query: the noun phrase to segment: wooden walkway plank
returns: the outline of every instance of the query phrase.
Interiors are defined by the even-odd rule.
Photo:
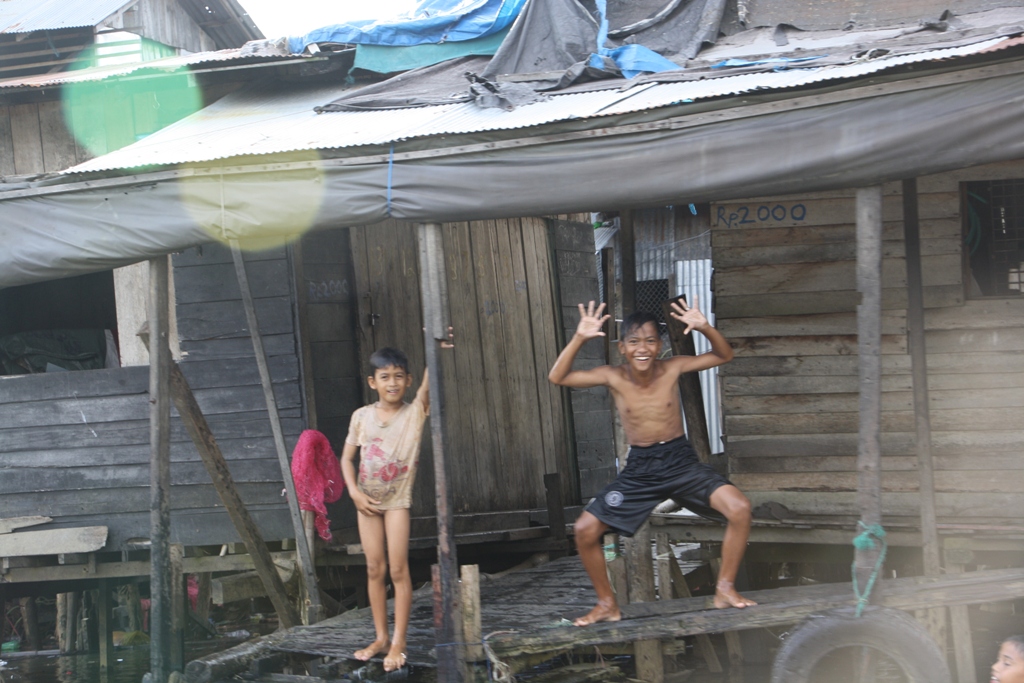
[[[535,629],[529,632],[494,636],[487,642],[498,657],[506,657],[646,638],[677,638],[690,635],[741,630],[794,623],[813,613],[835,608],[851,606],[856,602],[848,583],[793,587],[748,592],[748,596],[760,603],[752,608],[715,610],[711,607],[712,596],[623,606],[623,621],[595,624],[584,629],[576,628]],[[904,610],[913,610],[945,605],[965,605],[1024,597],[1024,569],[973,572],[952,577],[915,577],[885,581],[877,589],[881,605]]]
[[[107,539],[109,529],[105,526],[81,527],[31,531],[0,535],[0,557],[18,557],[95,552],[103,548]]]

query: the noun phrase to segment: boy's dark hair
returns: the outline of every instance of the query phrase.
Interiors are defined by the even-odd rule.
[[[372,353],[369,359],[369,363],[374,374],[378,370],[392,366],[400,368],[409,374],[409,362],[405,353],[397,348],[391,347],[383,347]]]
[[[646,311],[639,310],[631,313],[624,318],[621,324],[619,339],[624,339],[631,333],[649,323],[654,323],[656,331],[658,330],[659,320],[654,314]]]
[[[1021,656],[1024,656],[1024,635],[1015,635],[1006,638],[1003,642],[1006,643],[1012,643],[1018,651]]]

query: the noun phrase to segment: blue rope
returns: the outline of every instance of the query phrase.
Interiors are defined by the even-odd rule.
[[[886,532],[881,524],[866,525],[860,520],[858,525],[862,532],[853,539],[853,546],[858,550],[870,551],[880,547],[879,556],[862,593],[858,584],[855,560],[851,567],[851,571],[854,593],[857,599],[856,617],[860,617],[869,600],[872,591],[883,566],[887,552]]]
[[[394,154],[394,143],[391,143],[388,164],[387,183],[386,206],[386,214],[389,218],[391,215],[392,193],[393,168]]]

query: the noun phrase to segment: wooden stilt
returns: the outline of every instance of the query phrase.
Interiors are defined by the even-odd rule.
[[[556,472],[543,475],[546,494],[549,534],[552,539],[558,541],[565,541],[567,537],[566,530],[565,513],[562,501],[560,474]],[[566,555],[566,549],[549,551],[550,559],[557,559]]]
[[[744,661],[744,656],[740,634],[736,631],[725,631],[724,636],[731,667],[737,667],[742,665]],[[721,562],[720,558],[714,558],[709,561],[711,568],[716,578],[720,572]]]
[[[951,627],[951,631],[958,683],[977,683],[973,642],[967,605],[956,605],[949,608]],[[960,564],[947,563],[947,573],[951,575],[964,572],[964,566]]]
[[[172,544],[170,548],[171,574],[171,603],[172,607],[171,620],[171,670],[181,672],[184,668],[184,637],[187,620],[188,602],[186,578],[183,573],[184,547],[179,544]]]
[[[881,388],[881,279],[882,257],[882,191],[880,186],[857,189],[856,200],[857,270],[857,289],[861,296],[861,302],[858,307],[858,360],[860,393],[859,408],[860,419],[857,462],[858,480],[857,500],[862,525],[869,527],[881,523],[880,476]],[[855,580],[864,590],[875,571],[880,549],[876,543],[874,548],[857,547],[855,554]],[[877,585],[873,595],[880,595]]]
[[[470,662],[483,661],[485,657],[482,641],[482,635],[479,574],[479,565],[461,565],[462,628],[465,645],[465,659]]]
[[[645,522],[632,537],[625,540],[625,553],[629,591],[630,604],[641,602],[651,602],[656,601],[653,565],[651,550],[651,535],[649,522]],[[660,640],[644,640],[634,642],[635,660],[638,677],[644,681],[659,683],[664,680],[663,652]]]
[[[620,258],[622,276],[621,287],[622,311],[624,316],[636,311],[636,271],[635,238],[633,211],[628,209],[620,211],[620,223],[619,236]]]
[[[171,393],[176,408],[210,476],[215,489],[248,553],[283,626],[289,628],[300,623],[300,617],[290,602],[285,588],[277,572],[261,531],[249,513],[236,487],[228,465],[184,375],[179,366],[172,362],[170,375]]]
[[[101,669],[110,669],[114,663],[114,654],[111,593],[112,585],[108,580],[101,580],[97,594],[97,601],[96,605],[97,613],[99,656],[99,664]]]
[[[64,654],[68,651],[66,635],[67,631],[67,593],[57,593],[56,600],[55,637],[57,641],[58,650]]]
[[[20,609],[25,639],[23,648],[32,651],[38,651],[40,648],[40,642],[38,626],[38,619],[36,605],[34,597],[24,597],[19,600]]]
[[[601,259],[602,277],[604,284],[604,303],[606,304],[605,313],[611,316],[607,323],[603,340],[605,352],[605,363],[613,364],[613,343],[617,339],[616,306],[616,298],[615,294],[616,282],[616,273],[614,255],[614,249],[610,247],[601,249]]]
[[[273,389],[272,381],[249,285],[243,256],[237,240],[231,240],[230,245],[237,279],[241,293],[247,321],[260,376],[284,483],[287,494],[291,520],[296,542],[297,556],[303,579],[306,609],[303,615],[303,623],[311,624],[320,621],[324,616],[310,548],[306,541],[306,535],[300,512],[288,454]]]
[[[151,601],[150,614],[150,671],[153,683],[166,683],[171,670],[171,643],[170,508],[170,395],[169,376],[171,360],[169,344],[169,273],[168,258],[163,256],[151,260],[149,268],[150,289],[149,310],[150,357],[150,433],[151,455],[150,461],[151,561],[150,586]]]
[[[662,600],[693,597],[681,569],[673,553],[667,533],[662,532],[656,534],[656,547],[660,596]],[[696,639],[696,648],[711,673],[721,673],[723,669],[716,653],[712,642],[707,634],[697,634]]]
[[[439,679],[461,683],[465,678],[464,666],[455,643],[460,611],[460,597],[458,587],[458,564],[454,534],[453,513],[450,494],[448,490],[445,457],[445,442],[443,373],[439,355],[439,341],[447,339],[449,324],[446,275],[442,232],[440,223],[419,224],[418,233],[420,275],[426,362],[429,370],[430,412],[430,427],[435,480],[435,492],[438,538],[438,555],[435,608],[435,635],[438,644],[437,651]]]

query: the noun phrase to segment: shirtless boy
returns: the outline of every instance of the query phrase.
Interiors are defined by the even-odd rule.
[[[722,544],[722,559],[714,600],[715,608],[744,607],[756,604],[738,593],[733,585],[746,546],[751,522],[751,502],[727,479],[699,460],[684,433],[677,380],[681,374],[710,368],[729,362],[734,355],[726,339],[706,321],[695,296],[692,305],[673,303],[671,316],[686,325],[686,333],[697,329],[711,342],[712,351],[695,356],[676,356],[659,361],[662,344],[655,316],[644,312],[635,312],[623,320],[618,348],[626,363],[618,366],[603,366],[588,370],[571,370],[577,353],[586,341],[603,336],[602,327],[610,316],[602,315],[605,305],[579,304],[580,320],[575,335],[559,355],[548,377],[553,384],[576,388],[608,386],[615,402],[630,448],[627,464],[618,477],[594,498],[574,525],[578,553],[597,593],[598,603],[588,614],[574,621],[578,627],[601,621],[618,621],[621,617],[607,574],[601,539],[609,529],[631,537],[659,503],[670,498],[697,514],[728,523]]]
[[[373,375],[367,378],[369,386],[378,393],[379,401],[358,409],[353,415],[341,458],[341,468],[349,492],[357,511],[359,535],[366,559],[369,597],[376,634],[375,642],[354,653],[355,658],[365,661],[384,653],[384,671],[393,671],[405,666],[406,638],[412,602],[412,586],[408,567],[409,511],[424,422],[429,412],[429,385],[427,371],[412,402],[406,404],[404,397],[412,382],[408,359],[402,351],[385,346],[369,356]],[[395,595],[394,637],[389,638],[385,576],[389,564]],[[360,450],[360,461],[357,481],[354,458]]]

